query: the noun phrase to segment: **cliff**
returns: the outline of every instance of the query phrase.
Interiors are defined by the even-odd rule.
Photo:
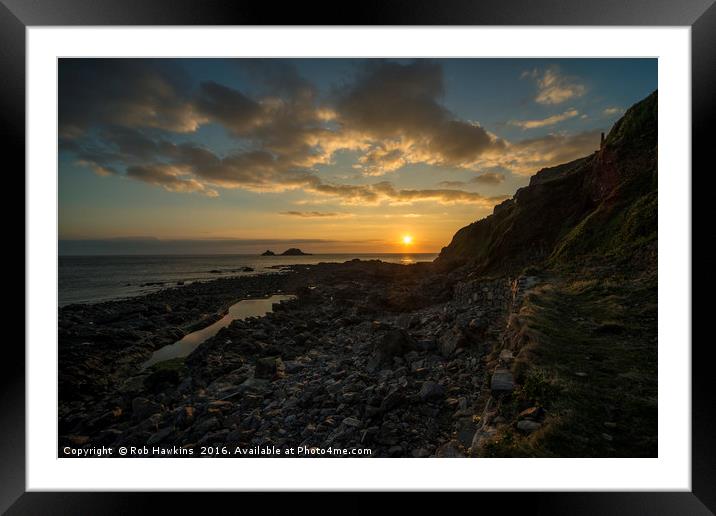
[[[531,178],[529,185],[518,190],[513,197],[496,206],[492,214],[459,230],[448,246],[444,247],[435,263],[446,269],[468,264],[481,273],[510,273],[530,265],[545,263],[564,263],[585,255],[629,254],[648,243],[657,241],[657,91],[646,98],[633,106],[615,123],[600,149],[593,154],[559,166],[542,169]]]

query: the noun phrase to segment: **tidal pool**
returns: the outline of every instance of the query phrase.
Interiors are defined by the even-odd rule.
[[[187,356],[203,342],[217,333],[221,329],[227,326],[234,320],[262,316],[272,311],[272,305],[281,301],[293,299],[294,295],[274,295],[267,298],[242,300],[231,306],[226,314],[221,319],[206,327],[186,335],[176,343],[165,346],[155,351],[149,359],[142,365],[142,369],[146,369],[154,364],[176,358]]]

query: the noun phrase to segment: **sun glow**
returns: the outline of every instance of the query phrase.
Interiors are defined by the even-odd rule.
[[[403,245],[405,245],[407,246],[412,244],[413,242],[413,237],[410,235],[404,235],[401,240]]]

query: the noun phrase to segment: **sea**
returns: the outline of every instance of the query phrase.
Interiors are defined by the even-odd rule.
[[[438,254],[320,254],[301,256],[211,255],[152,255],[58,256],[58,300],[60,306],[78,303],[94,303],[137,296],[167,288],[199,281],[208,281],[219,278],[282,272],[280,268],[290,265],[329,262],[342,263],[351,259],[372,260],[376,259],[386,262],[406,264],[433,261]],[[252,272],[243,272],[244,267],[252,268]]]

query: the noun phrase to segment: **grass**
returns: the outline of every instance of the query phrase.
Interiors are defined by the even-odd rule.
[[[527,437],[521,435],[510,425],[504,426],[484,449],[483,454],[489,456],[616,457],[653,457],[657,455],[657,294],[656,267],[651,271],[638,276],[632,271],[587,271],[560,280],[530,296],[527,302],[527,323],[539,339],[524,351],[523,364],[529,364],[522,376],[521,385],[514,395],[513,404],[543,406],[548,412],[542,428]],[[509,420],[517,410],[504,402],[501,414]]]

